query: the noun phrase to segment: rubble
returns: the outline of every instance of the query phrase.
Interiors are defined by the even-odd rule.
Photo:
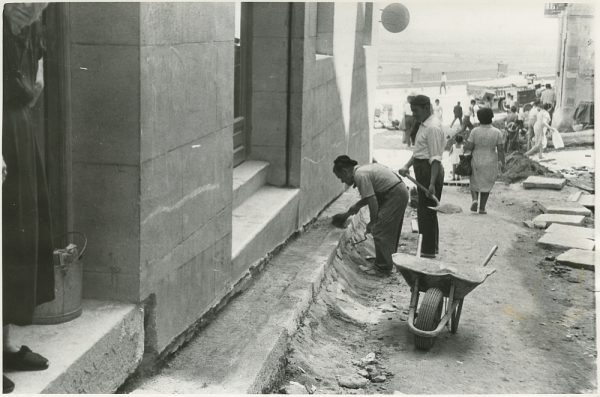
[[[356,375],[351,375],[349,376],[343,376],[338,379],[338,384],[342,387],[353,389],[358,389],[365,386],[370,382],[366,378]]]
[[[290,381],[290,383],[284,387],[281,391],[285,394],[306,394],[307,390],[304,385],[294,381]]]
[[[513,152],[506,157],[506,163],[505,172],[499,175],[499,180],[509,183],[513,183],[521,181],[533,175],[542,176],[560,176],[560,175],[539,164],[539,163],[530,159],[526,156],[517,152]]]

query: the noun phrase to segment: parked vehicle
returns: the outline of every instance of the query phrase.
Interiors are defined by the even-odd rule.
[[[472,82],[467,83],[467,93],[472,97],[479,102],[490,106],[493,110],[505,111],[506,109],[504,104],[508,93],[511,93],[520,106],[533,102],[536,98],[534,85],[542,83],[534,73],[525,75],[509,76],[491,80]]]

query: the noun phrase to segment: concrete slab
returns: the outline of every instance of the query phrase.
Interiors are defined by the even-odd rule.
[[[581,215],[575,215],[553,214],[540,214],[533,219],[534,224],[544,223],[548,226],[555,223],[578,226],[582,225],[585,217]]]
[[[551,214],[579,215],[585,216],[589,216],[593,213],[590,210],[579,204],[573,203],[558,203],[538,202],[539,206],[544,213]]]
[[[537,241],[538,245],[547,246],[555,248],[565,248],[569,249],[574,248],[585,250],[594,250],[595,243],[593,240],[582,238],[578,236],[564,235],[552,233],[546,233]]]
[[[144,343],[143,310],[136,305],[113,302],[92,300],[83,300],[82,315],[76,319],[65,323],[53,325],[35,325],[23,327],[11,327],[11,336],[17,345],[27,345],[32,349],[50,360],[50,366],[46,371],[32,372],[9,372],[5,374],[16,383],[14,394],[29,394],[50,393],[54,394],[73,393],[84,393],[105,394],[114,393],[137,367],[142,358]]]
[[[412,220],[411,221],[411,225],[412,231],[413,233],[417,233],[419,232],[418,221],[414,219]]]
[[[541,189],[547,189],[560,190],[564,187],[566,183],[566,179],[560,178],[551,178],[536,176],[529,176],[523,183],[523,187],[526,189],[532,189],[536,188]]]
[[[133,393],[139,394],[156,393],[232,394],[263,393],[270,391],[284,371],[288,340],[295,332],[301,319],[320,289],[326,268],[335,256],[339,240],[344,231],[333,227],[330,223],[330,217],[355,202],[358,197],[353,190],[344,194],[326,210],[314,224],[297,239],[292,241],[276,255],[254,282],[251,287],[235,299],[184,348],[176,356],[159,374],[143,381]]]
[[[550,233],[562,235],[568,235],[593,240],[595,240],[595,229],[591,228],[582,227],[566,225],[556,223],[551,225],[546,229],[546,233]]]
[[[576,249],[571,249],[559,255],[555,260],[560,264],[576,268],[580,268],[594,271],[595,267],[595,263],[594,259],[595,251]]]
[[[577,202],[581,205],[587,208],[595,208],[595,195],[593,194],[585,194],[580,196]]]

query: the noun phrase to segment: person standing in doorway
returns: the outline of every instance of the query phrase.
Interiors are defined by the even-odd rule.
[[[35,130],[32,110],[43,91],[43,56],[45,48],[41,18],[47,3],[14,3],[5,5],[3,16],[4,20],[3,33],[3,115],[2,156],[5,163],[2,202],[2,255],[3,333],[3,366],[5,370],[34,371],[48,369],[49,361],[26,346],[17,347],[10,335],[10,325],[31,325],[36,306],[54,299],[53,237],[51,227],[49,195],[46,178]],[[14,389],[14,383],[3,375],[3,392],[8,393]]]
[[[441,162],[445,144],[445,138],[439,121],[432,113],[430,98],[424,95],[417,95],[411,101],[411,108],[416,121],[419,126],[416,137],[415,146],[412,157],[398,172],[404,176],[409,175],[409,168],[413,167],[416,180],[421,184],[428,188],[428,192],[418,191],[418,203],[417,210],[419,231],[423,236],[421,256],[430,258],[434,258],[439,251],[439,229],[437,212],[428,208],[436,205],[436,201],[429,197],[434,196],[440,201],[442,192],[444,176],[444,170]]]
[[[444,90],[444,94],[448,93],[447,92],[447,77],[445,73],[446,72],[442,72],[440,86],[440,96],[442,93],[442,87]]]
[[[458,120],[459,122],[459,124],[462,128],[462,124],[463,110],[459,100],[457,103],[458,104],[454,106],[453,110],[454,118],[450,126],[452,128],[455,121]]]

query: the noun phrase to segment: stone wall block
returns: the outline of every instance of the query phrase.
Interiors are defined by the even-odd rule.
[[[139,146],[139,101],[131,92],[139,92],[140,87],[139,70],[139,49],[133,46],[81,45],[72,45],[71,52],[71,98],[73,157],[73,161],[135,165],[139,164],[139,156],[131,149]]]
[[[140,39],[139,23],[140,17],[140,4],[132,2],[124,3],[73,2],[69,4],[69,18],[71,40],[79,44],[124,45],[136,46],[139,45]],[[105,28],[110,25],[110,29]]]
[[[273,92],[282,92],[286,90],[288,83],[287,79],[288,73],[288,42],[287,38],[271,37],[254,38],[252,52],[252,56],[255,61],[255,65],[252,70],[252,84],[254,92],[266,91]]]
[[[183,42],[183,23],[181,9],[181,3],[157,2],[148,2],[144,3],[140,3],[140,19],[141,35],[140,40],[142,45],[169,45]]]

